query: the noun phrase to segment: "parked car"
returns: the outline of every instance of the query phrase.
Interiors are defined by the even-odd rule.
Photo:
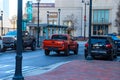
[[[3,49],[3,41],[1,35],[0,38],[0,53]]]
[[[67,57],[69,55],[69,51],[73,51],[75,53],[73,54],[78,54],[78,47],[79,47],[77,42],[73,40],[72,36],[71,36],[67,34],[53,34],[50,40],[49,38],[48,41],[46,38],[43,42],[43,48],[45,51],[45,55],[49,55],[50,53],[50,51],[54,51],[58,53],[59,54],[62,50]]]
[[[96,58],[98,56],[99,57],[103,56],[101,57],[105,57],[111,60],[112,60],[117,57],[116,50],[117,49],[116,46],[113,41],[111,37],[109,36],[101,36],[97,35],[99,36],[91,36],[91,57]],[[85,45],[85,52],[84,55],[86,59],[88,55],[88,45],[89,47],[88,41]]]
[[[113,34],[109,34],[107,35],[111,36],[117,48],[117,55],[120,55],[120,36]]]
[[[9,48],[16,50],[17,40],[17,31],[16,30],[14,31],[10,31],[3,36],[2,35],[3,41],[3,51],[5,51]],[[28,31],[22,31],[22,41],[23,49],[25,49],[27,47],[31,47],[31,49],[33,52],[36,48],[36,38],[28,33]]]

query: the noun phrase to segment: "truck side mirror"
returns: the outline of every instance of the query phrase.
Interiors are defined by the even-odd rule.
[[[28,36],[28,33],[25,33],[25,36]]]

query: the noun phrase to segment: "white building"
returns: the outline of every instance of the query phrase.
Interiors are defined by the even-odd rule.
[[[0,10],[3,11],[3,35],[6,31],[6,28],[7,30],[10,26],[9,15],[9,0],[3,0],[1,1],[1,5],[0,8],[1,6]],[[0,28],[1,26],[1,21],[0,23]],[[0,31],[1,31],[1,30],[0,29]],[[0,35],[1,35],[1,34],[0,33]]]
[[[88,33],[89,27],[89,5],[86,5],[86,18],[85,15],[85,3],[89,2],[89,0],[87,2],[87,0],[83,3],[82,4],[82,0],[55,0],[55,3],[45,4],[40,4],[40,23],[47,23],[47,20],[49,23],[50,24],[55,24],[66,25],[70,28],[74,28],[74,31],[71,32],[72,35],[77,36],[87,36],[88,38],[89,31]],[[92,0],[93,5],[92,10],[92,25],[91,27],[92,35],[104,35],[110,33],[117,33],[117,27],[115,27],[115,21],[117,9],[119,0]],[[37,3],[33,3],[33,11],[34,23],[37,23],[37,7]],[[49,17],[49,21],[48,21],[47,12],[48,11],[49,11],[49,15],[54,15],[51,17]],[[51,12],[56,12],[57,16],[53,13]],[[58,8],[59,10],[60,8],[60,15],[59,14]],[[85,24],[84,20],[85,22],[86,20],[86,26]],[[60,17],[59,19],[59,15]],[[59,21],[60,20],[60,23]],[[84,27],[85,26],[87,27]]]

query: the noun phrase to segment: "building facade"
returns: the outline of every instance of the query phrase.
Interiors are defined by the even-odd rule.
[[[74,36],[83,36],[88,37],[89,32],[89,0],[84,0],[84,4],[82,1],[83,0],[55,0],[55,3],[40,3],[39,10],[40,10],[39,15],[40,15],[39,20],[40,22],[38,23],[42,24],[44,23],[48,24],[63,25],[68,26],[68,29],[66,30],[70,31],[69,33]],[[93,5],[92,6],[92,22],[91,29],[92,35],[105,35],[111,33],[117,33],[117,27],[115,27],[115,22],[117,9],[119,1],[120,0],[92,0]],[[33,9],[32,10],[33,14],[32,15],[32,23],[33,23],[37,24],[38,16],[38,7],[37,3],[33,3],[32,5]]]
[[[4,23],[0,22],[0,33],[1,33],[1,29],[2,31],[1,27],[3,27],[3,34],[5,34],[8,30],[10,27],[9,14],[9,0],[3,0],[1,1],[1,5],[0,8],[1,6],[0,10],[2,10],[0,12],[3,11],[3,19],[2,17],[3,22]],[[2,25],[1,26],[1,24],[2,24]],[[0,34],[0,35],[1,35],[1,34]]]

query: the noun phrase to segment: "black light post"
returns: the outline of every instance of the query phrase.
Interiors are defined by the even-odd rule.
[[[22,0],[18,0],[18,7],[17,11],[18,9],[17,14],[17,47],[16,60],[15,73],[13,79],[14,80],[24,80],[24,78],[22,74],[22,26],[21,28],[22,24]]]
[[[39,36],[40,32],[39,21],[39,5],[41,0],[37,0],[38,4],[38,18],[37,31],[37,47],[40,47],[39,42]]]
[[[90,4],[89,7],[90,5],[89,10],[89,38],[88,45],[89,43],[88,49],[88,53],[87,60],[92,60],[91,53],[91,29],[92,17],[92,0],[90,0]]]
[[[3,11],[1,11],[1,35],[3,35]]]

